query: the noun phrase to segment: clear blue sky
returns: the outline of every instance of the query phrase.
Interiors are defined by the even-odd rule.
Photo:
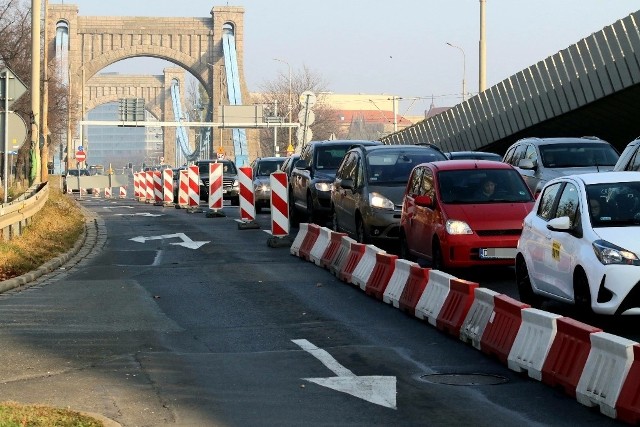
[[[288,72],[286,65],[272,58],[280,58],[289,62],[294,71],[305,65],[328,82],[328,90],[339,93],[389,94],[406,98],[419,97],[419,102],[402,101],[399,113],[420,114],[429,107],[433,94],[436,106],[452,106],[461,100],[463,69],[463,52],[446,45],[448,41],[464,50],[467,91],[478,92],[479,0],[333,0],[306,1],[294,0],[238,0],[232,1],[176,0],[49,0],[50,3],[77,4],[81,16],[171,16],[208,17],[213,6],[242,6],[245,10],[245,75],[250,91],[257,91],[262,83]],[[639,9],[640,2],[633,0],[486,0],[487,88]],[[162,72],[163,62],[146,62],[127,60],[110,68],[116,71],[145,74]]]

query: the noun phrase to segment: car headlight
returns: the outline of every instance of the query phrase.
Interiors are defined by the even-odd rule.
[[[604,240],[597,240],[592,243],[592,246],[596,256],[601,263],[605,265],[613,264],[634,265],[640,265],[640,259],[638,259],[637,255],[632,252]]]
[[[319,191],[328,192],[332,190],[333,188],[333,184],[331,183],[322,182],[319,182],[315,183],[315,188]]]
[[[233,187],[239,187],[239,182],[236,178],[233,182]]]
[[[473,234],[472,230],[466,222],[458,220],[447,220],[445,227],[448,234],[454,235],[469,234]]]
[[[369,193],[369,203],[371,207],[393,210],[394,208],[394,203],[390,200],[384,196],[375,192]]]

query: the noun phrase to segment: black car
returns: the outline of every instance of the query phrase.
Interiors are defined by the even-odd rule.
[[[361,243],[369,243],[373,241],[390,243],[399,242],[399,235],[403,196],[411,172],[416,165],[423,163],[447,160],[445,154],[434,145],[383,145],[381,146],[360,146],[350,149],[346,154],[337,172],[331,193],[331,207],[333,227],[335,231],[346,232]]]
[[[195,162],[199,169],[200,187],[200,200],[208,203],[209,189],[209,165],[212,163],[221,163],[223,166],[223,200],[229,200],[232,206],[239,206],[239,189],[238,172],[235,163],[230,160],[225,160],[209,159],[207,160],[200,160]]]
[[[382,145],[380,141],[358,140],[332,140],[330,141],[311,141],[303,147],[298,161],[294,164],[289,183],[289,197],[290,223],[295,226],[304,218],[311,222],[321,222],[328,219],[331,209],[331,190],[336,172],[346,152],[355,145]]]

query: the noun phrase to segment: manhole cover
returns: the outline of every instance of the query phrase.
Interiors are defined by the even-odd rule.
[[[446,373],[444,374],[429,374],[420,376],[421,380],[432,383],[459,386],[495,385],[502,384],[508,382],[507,378],[497,375],[476,373],[464,374]]]

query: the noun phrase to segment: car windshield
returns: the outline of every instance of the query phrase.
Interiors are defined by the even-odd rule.
[[[69,169],[67,173],[68,176],[78,176],[78,172],[80,172],[79,176],[88,176],[90,175],[88,170],[84,169],[79,170],[79,171],[76,169]]]
[[[284,157],[280,160],[260,160],[257,164],[256,176],[268,176],[272,173],[278,171],[285,159]]]
[[[334,170],[338,168],[347,150],[349,149],[350,145],[339,146],[333,145],[335,146],[330,146],[318,148],[316,153],[315,164],[317,169],[332,169]]]
[[[439,194],[443,203],[448,204],[504,203],[531,202],[533,199],[526,185],[517,171],[512,169],[471,169],[463,170],[439,171],[437,177]]]
[[[621,227],[635,225],[640,225],[640,182],[624,182],[620,183],[614,183],[594,184],[587,186],[586,190],[587,194],[589,214],[592,226],[595,228],[602,227]]]
[[[437,151],[426,148],[423,150],[412,150],[408,151],[398,150],[379,150],[372,152],[367,156],[368,180],[369,184],[377,185],[388,184],[401,184],[406,185],[410,174],[412,170],[416,165],[427,162],[446,160],[445,156]]]
[[[548,168],[561,168],[580,167],[603,166],[614,166],[618,159],[619,155],[612,146],[607,143],[582,143],[578,144],[555,144],[541,145],[540,149],[543,165]]]

